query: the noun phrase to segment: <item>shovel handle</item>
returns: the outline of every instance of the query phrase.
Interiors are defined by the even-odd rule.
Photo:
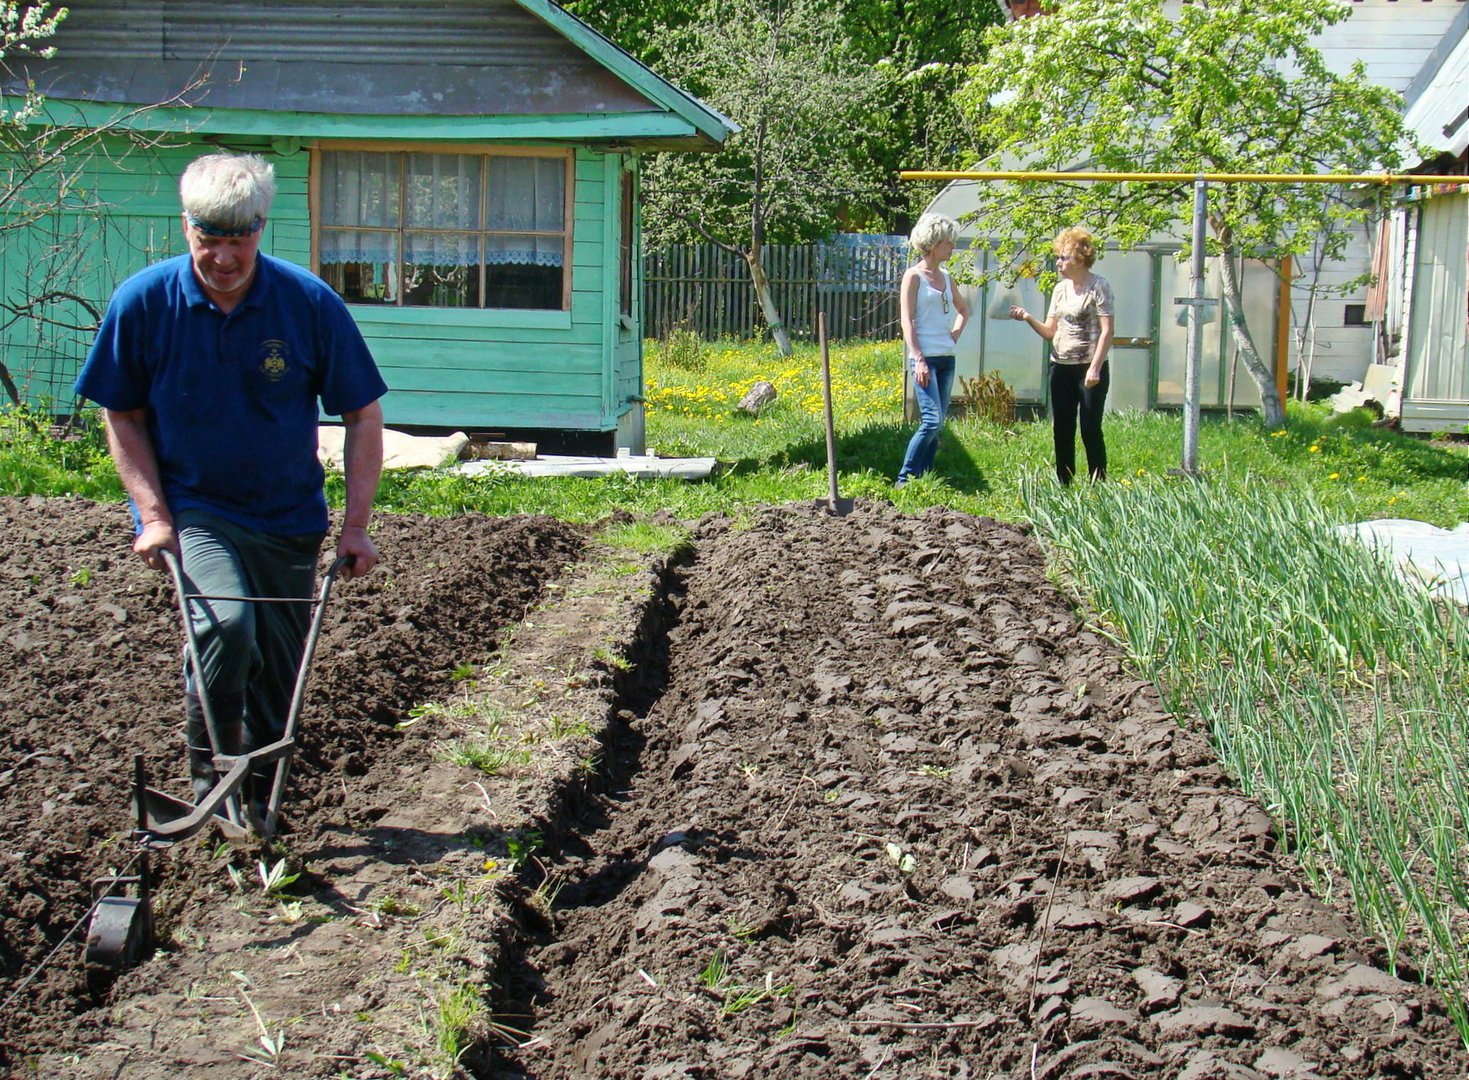
[[[829,351],[826,328],[825,312],[818,312],[817,316],[818,338],[822,369],[824,413],[830,502],[833,509],[837,508],[838,498],[838,485],[835,452],[835,443]]]

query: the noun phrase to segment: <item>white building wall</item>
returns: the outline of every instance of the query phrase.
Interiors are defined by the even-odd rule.
[[[1343,74],[1359,59],[1364,63],[1370,80],[1401,93],[1407,89],[1464,6],[1465,0],[1339,0],[1353,10],[1349,18],[1325,30],[1313,43],[1322,53],[1331,70]]]
[[[1364,64],[1369,80],[1403,94],[1465,8],[1466,0],[1339,0],[1352,11],[1350,17],[1324,31],[1313,41],[1332,71],[1345,74],[1358,59]],[[1373,328],[1345,326],[1346,306],[1366,303],[1366,286],[1349,294],[1318,297],[1315,310],[1315,357],[1312,367],[1312,378],[1323,376],[1341,382],[1361,381],[1375,356]],[[1345,259],[1325,266],[1315,278],[1323,286],[1338,285],[1370,270],[1373,238],[1365,232],[1355,239]],[[1293,313],[1298,327],[1305,318],[1311,275],[1307,275],[1293,287]]]

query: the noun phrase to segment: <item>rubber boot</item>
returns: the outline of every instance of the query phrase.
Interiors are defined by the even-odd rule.
[[[214,750],[211,745],[202,701],[196,692],[185,692],[186,734],[191,778],[196,804],[203,801],[216,786],[220,778],[214,766]],[[224,745],[219,752],[229,755],[238,754],[243,710],[243,695],[229,695],[222,701],[214,701],[214,719]]]
[[[195,804],[201,803],[215,787],[218,779],[213,763],[213,751],[209,740],[202,702],[196,693],[185,693],[186,731],[185,731],[190,773]]]

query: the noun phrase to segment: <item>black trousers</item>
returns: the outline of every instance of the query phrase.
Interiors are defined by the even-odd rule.
[[[1103,364],[1098,385],[1088,388],[1084,384],[1088,364],[1060,364],[1052,361],[1049,365],[1049,390],[1053,424],[1053,438],[1057,478],[1064,484],[1069,484],[1075,474],[1075,438],[1078,420],[1087,460],[1088,473],[1093,480],[1105,480],[1107,460],[1102,430],[1102,421],[1110,379],[1110,363]]]

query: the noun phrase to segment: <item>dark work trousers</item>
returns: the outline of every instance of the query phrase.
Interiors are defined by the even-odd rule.
[[[1088,364],[1061,364],[1053,361],[1049,365],[1049,387],[1053,424],[1053,435],[1056,473],[1062,484],[1070,484],[1075,472],[1075,437],[1078,419],[1090,477],[1094,480],[1105,479],[1107,462],[1102,426],[1106,398],[1110,382],[1110,365],[1104,361],[1100,374],[1100,382],[1094,388],[1083,385]]]
[[[282,737],[312,615],[309,603],[278,604],[212,600],[191,602],[189,606],[204,676],[204,688],[199,687],[186,655],[184,667],[187,741],[196,799],[201,799],[215,784],[212,753],[233,754],[258,749]],[[190,592],[215,596],[312,598],[315,590],[317,558],[323,535],[275,536],[252,530],[205,512],[185,510],[176,515],[175,524],[181,546],[184,584]],[[206,691],[222,745],[211,748],[199,698]],[[275,775],[273,764],[260,771],[252,798],[259,802],[269,793],[259,790]]]

